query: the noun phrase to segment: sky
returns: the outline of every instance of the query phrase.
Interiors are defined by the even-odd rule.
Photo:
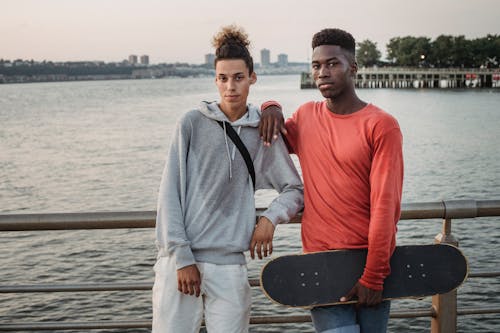
[[[313,34],[324,28],[340,28],[350,32],[359,42],[368,39],[376,43],[379,50],[385,55],[386,45],[391,38],[409,36],[435,38],[442,34],[457,36],[462,35],[469,39],[500,33],[500,0],[343,0],[158,0],[1,0],[0,5],[0,59],[23,59],[63,61],[101,60],[107,62],[116,62],[127,59],[129,55],[149,55],[151,63],[165,63],[185,62],[193,64],[204,64],[204,55],[214,52],[211,42],[212,37],[223,25],[236,24],[243,27],[249,35],[252,45],[251,51],[256,62],[260,62],[260,50],[267,47],[271,52],[271,61],[275,62],[279,53],[286,53],[290,62],[309,62],[311,51],[310,43]]]

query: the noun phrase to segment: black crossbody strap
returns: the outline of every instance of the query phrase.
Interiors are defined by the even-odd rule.
[[[252,180],[253,186],[255,190],[255,172],[253,163],[250,155],[246,147],[239,136],[236,132],[232,127],[230,123],[223,121],[216,121],[223,129],[225,128],[226,133],[230,138],[236,146],[240,152],[245,162]],[[222,124],[225,123],[225,127],[224,124]]]

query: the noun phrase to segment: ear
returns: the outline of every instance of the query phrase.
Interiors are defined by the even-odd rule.
[[[253,73],[250,76],[250,84],[253,84],[257,82],[257,76],[255,72],[251,72]]]
[[[351,64],[350,69],[351,67],[351,75],[354,76],[355,76],[358,70],[358,65],[356,61],[353,61]]]

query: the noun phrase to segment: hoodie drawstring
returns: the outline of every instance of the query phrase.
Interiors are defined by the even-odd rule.
[[[224,120],[223,125],[224,129],[224,133],[226,149],[227,154],[229,162],[229,178],[231,181],[232,177],[232,163],[230,154],[229,149],[227,137],[226,132],[226,123]]]
[[[232,155],[230,152],[229,145],[226,132],[226,123],[224,120],[223,124],[224,134],[226,148],[226,152],[228,157],[229,163],[229,178],[231,181],[232,177],[232,161],[234,160],[235,156],[236,145],[233,144],[233,146]],[[239,126],[237,130],[238,135],[240,134],[241,130],[241,126]]]

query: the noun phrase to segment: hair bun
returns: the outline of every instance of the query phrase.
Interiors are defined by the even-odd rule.
[[[221,47],[222,45],[227,44],[239,44],[247,48],[250,44],[249,40],[248,35],[242,28],[235,25],[230,25],[221,28],[221,31],[214,36],[212,42],[213,46],[217,49]]]

